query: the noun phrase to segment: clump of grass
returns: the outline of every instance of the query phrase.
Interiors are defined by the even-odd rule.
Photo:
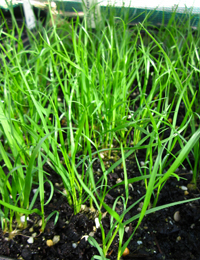
[[[187,25],[187,32],[173,20],[165,28],[161,27],[157,31],[146,28],[147,20],[130,29],[128,20],[111,13],[109,19],[104,15],[94,31],[89,27],[86,20],[80,21],[79,18],[66,22],[67,31],[63,31],[64,26],[53,22],[51,28],[39,25],[37,38],[33,32],[28,31],[30,45],[26,49],[21,38],[23,27],[18,29],[18,39],[14,35],[14,29],[8,32],[1,31],[1,35],[5,39],[0,58],[4,68],[0,70],[0,113],[1,117],[0,136],[2,143],[0,143],[0,178],[1,207],[0,214],[2,228],[12,233],[14,217],[21,226],[21,216],[25,214],[25,219],[34,212],[40,215],[43,223],[41,230],[42,232],[49,218],[58,213],[53,211],[49,216],[45,217],[45,207],[51,200],[54,190],[53,184],[48,180],[48,173],[43,169],[46,163],[62,178],[68,203],[74,208],[74,214],[78,214],[85,199],[85,192],[89,195],[90,207],[96,207],[99,212],[99,221],[101,221],[103,206],[111,216],[110,231],[106,237],[101,224],[103,245],[102,250],[91,237],[90,242],[98,248],[101,256],[106,257],[109,248],[115,236],[119,233],[119,245],[118,260],[122,254],[129,241],[122,245],[124,228],[128,222],[123,222],[124,215],[140,201],[127,208],[128,196],[128,184],[141,180],[145,181],[146,193],[141,214],[132,217],[129,221],[139,219],[137,228],[145,215],[168,206],[155,207],[163,186],[170,176],[178,177],[174,172],[185,160],[194,173],[193,180],[196,184],[199,168],[199,113],[198,98],[199,58],[198,53],[199,35]],[[107,174],[115,169],[120,163],[123,163],[124,179],[119,185],[125,185],[125,197],[117,198],[112,208],[105,204],[104,199],[109,190],[107,183]],[[126,172],[126,158],[140,149],[146,149],[146,170],[142,171],[138,163],[141,176],[128,180]],[[107,151],[110,157],[113,149],[118,150],[121,158],[107,170],[100,153]],[[103,173],[98,183],[94,182],[93,162],[99,158]],[[117,200],[122,200],[125,212],[120,216],[114,211]],[[51,192],[49,199],[44,201],[44,182],[50,182]],[[153,199],[153,209],[147,209],[155,190],[157,195]],[[40,201],[41,209],[33,208],[37,197]],[[39,188],[31,200],[33,184]],[[187,156],[191,152],[195,160],[194,165]],[[182,106],[185,112],[180,123],[179,118]],[[182,148],[174,154],[174,148],[177,144]],[[81,164],[82,172],[77,170]],[[164,175],[164,169],[168,169]]]

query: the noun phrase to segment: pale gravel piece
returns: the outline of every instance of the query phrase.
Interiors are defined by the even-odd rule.
[[[25,216],[24,215],[20,217],[21,224],[22,223],[26,222],[25,221]],[[29,220],[29,217],[27,217],[27,220]]]
[[[122,183],[122,179],[120,178],[119,178],[116,180],[116,184],[120,183],[121,181]]]
[[[174,219],[176,222],[180,221],[180,212],[178,211],[177,210],[174,214]]]
[[[75,249],[77,247],[77,243],[72,243],[72,247]]]
[[[35,238],[31,237],[27,240],[27,243],[32,244],[34,243],[34,239]]]
[[[59,235],[55,235],[53,238],[53,243],[54,245],[60,241],[60,236]]]
[[[37,190],[38,189],[34,189],[31,191],[35,194]]]
[[[91,232],[90,231],[89,236],[93,237],[95,233],[96,232]]]
[[[129,226],[125,227],[125,231],[127,234],[129,230]]]
[[[143,166],[145,165],[145,162],[144,161],[140,161],[140,165]]]
[[[180,186],[180,189],[184,191],[187,191],[189,189],[185,186]]]

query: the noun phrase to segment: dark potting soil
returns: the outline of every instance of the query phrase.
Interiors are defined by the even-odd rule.
[[[0,255],[16,259],[32,260],[47,259],[51,260],[62,259],[78,259],[85,260],[91,259],[93,255],[98,255],[98,251],[87,241],[86,236],[90,234],[96,239],[101,247],[102,242],[100,229],[93,231],[95,224],[94,218],[95,214],[85,209],[80,213],[76,215],[73,214],[73,210],[68,204],[66,199],[59,191],[63,191],[63,187],[58,185],[62,183],[57,174],[56,174],[49,169],[50,174],[49,178],[57,188],[50,203],[45,206],[45,211],[46,217],[53,211],[59,211],[59,217],[55,226],[54,223],[54,216],[49,220],[43,233],[40,233],[40,218],[36,215],[31,215],[26,229],[17,232],[13,234],[13,238],[9,239],[7,233],[0,232]],[[200,209],[199,200],[167,208],[145,216],[141,224],[137,230],[128,246],[130,253],[123,259],[158,259],[175,260],[182,259],[187,260],[196,259],[200,259]],[[166,183],[159,197],[158,206],[173,202],[199,197],[199,189],[193,190],[190,189],[190,183],[192,176],[185,168],[176,173],[185,178],[178,181],[174,178],[170,178]],[[129,190],[130,197],[128,207],[145,194],[145,189],[143,181],[130,185]],[[124,192],[123,186],[120,186],[110,192],[105,201],[108,205],[112,207],[114,201],[119,195],[123,196]],[[108,175],[108,185],[113,186],[119,178],[123,179],[123,169],[119,166],[114,172]],[[127,158],[127,166],[128,178],[132,178],[140,175],[133,162],[135,158]],[[108,259],[117,259],[118,243],[118,234],[114,239],[107,256]],[[128,239],[137,223],[137,220],[130,223],[125,229],[124,242]],[[110,216],[105,213],[102,222],[106,235],[110,228]],[[139,213],[138,204],[130,212],[125,215],[125,221]],[[45,185],[45,195],[47,200],[50,192],[50,187],[47,182]],[[122,205],[119,203],[115,209],[118,213],[122,212]],[[100,175],[98,161],[95,161],[94,168]],[[34,242],[29,244],[29,238],[34,234]],[[54,240],[54,245],[46,245]],[[35,207],[41,208],[38,201]],[[1,256],[0,260],[5,259]],[[55,238],[59,238],[56,242]],[[187,193],[185,190],[187,186]]]

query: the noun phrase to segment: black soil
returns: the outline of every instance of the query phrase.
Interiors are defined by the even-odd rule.
[[[40,233],[39,218],[37,215],[31,215],[26,229],[19,231],[10,240],[7,234],[0,233],[0,249],[1,255],[16,259],[32,260],[45,259],[81,259],[83,260],[90,259],[96,254],[98,254],[97,250],[88,243],[84,236],[91,234],[95,225],[94,214],[84,211],[76,215],[73,214],[73,210],[68,204],[66,198],[58,191],[63,189],[62,185],[61,187],[57,188],[51,202],[45,207],[46,217],[55,210],[59,212],[59,217],[55,226],[54,223],[54,216],[49,220],[43,233]],[[200,259],[200,213],[199,200],[193,202],[174,206],[145,216],[142,222],[128,246],[130,253],[124,259],[160,259],[175,260],[182,259],[187,260],[196,259]],[[191,180],[192,175],[185,169],[179,170],[178,174],[186,179],[178,181],[174,178],[170,178],[165,185],[159,197],[158,206],[177,201],[185,200],[191,198],[195,198],[199,196],[199,189],[184,191],[182,186],[187,187]],[[128,205],[131,205],[145,194],[144,182],[134,183],[129,189],[130,197]],[[123,189],[118,187],[108,194],[105,200],[108,205],[113,205],[115,198],[124,193]],[[108,185],[113,186],[118,178],[123,178],[122,170],[119,166],[113,173],[108,175]],[[111,246],[107,256],[108,259],[117,259],[118,237],[117,235]],[[127,161],[128,178],[141,175],[137,171],[132,162],[131,157]],[[137,223],[135,220],[126,227],[124,242],[128,239]],[[102,222],[106,233],[109,231],[110,217],[107,213]],[[58,179],[58,175],[50,171],[51,173],[50,180],[56,185],[62,181]],[[125,221],[138,213],[138,204],[125,217]],[[102,244],[101,235],[101,230],[98,229],[93,233],[100,246]],[[60,240],[52,246],[47,246],[47,240],[52,240],[56,235],[60,236]],[[28,243],[28,239],[34,232],[36,236],[32,244]],[[45,188],[45,195],[48,197],[51,188],[46,183]],[[174,221],[174,214],[178,211],[180,215],[180,221]],[[117,205],[116,210],[120,215],[121,205]],[[98,161],[94,167],[98,168]],[[36,207],[40,208],[39,203]]]

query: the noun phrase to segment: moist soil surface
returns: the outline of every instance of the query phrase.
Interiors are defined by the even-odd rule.
[[[40,218],[36,215],[31,215],[26,229],[15,231],[11,240],[8,234],[1,231],[0,236],[0,248],[1,260],[4,256],[15,259],[33,260],[46,259],[52,260],[61,259],[83,259],[81,260],[91,259],[94,255],[98,255],[98,251],[87,241],[86,236],[90,234],[98,241],[100,246],[102,243],[100,227],[94,232],[95,222],[95,213],[90,211],[86,208],[76,215],[74,215],[73,210],[67,202],[66,198],[59,192],[63,190],[61,178],[49,169],[50,174],[49,178],[56,188],[52,200],[45,208],[46,216],[55,211],[59,211],[59,217],[57,222],[54,226],[55,215],[47,223],[44,233],[40,233]],[[137,230],[128,246],[129,250],[129,254],[121,259],[160,259],[175,260],[182,259],[187,260],[196,259],[200,259],[200,213],[199,200],[170,207],[145,216],[142,222]],[[180,169],[177,173],[181,178],[178,182],[176,178],[169,178],[160,194],[157,206],[163,205],[169,203],[199,197],[199,189],[192,190],[190,182],[193,175],[186,169]],[[145,187],[143,182],[138,182],[129,187],[130,198],[127,206],[129,206],[134,203],[145,194]],[[124,191],[123,186],[119,186],[114,189],[106,196],[105,201],[108,205],[112,207],[114,200],[120,195],[124,196]],[[119,178],[123,179],[123,168],[117,167],[114,172],[108,175],[108,185],[113,186]],[[128,158],[126,163],[127,167],[128,178],[132,178],[140,175],[137,169],[134,165],[134,158]],[[111,245],[107,258],[109,259],[117,259],[118,243],[118,234]],[[124,242],[130,237],[137,223],[137,219],[128,225],[125,229]],[[105,213],[102,222],[107,235],[110,225],[110,215]],[[130,212],[125,215],[124,221],[139,213],[139,205],[136,205]],[[47,200],[50,192],[50,186],[47,182],[45,185],[45,195]],[[120,214],[122,211],[122,206],[119,202],[115,210]],[[94,164],[94,169],[99,170],[98,160]],[[34,242],[30,244],[29,239],[34,234]],[[56,236],[59,236],[58,242],[55,242]],[[52,241],[54,241],[54,245],[48,246]],[[35,206],[40,208],[39,202]]]

